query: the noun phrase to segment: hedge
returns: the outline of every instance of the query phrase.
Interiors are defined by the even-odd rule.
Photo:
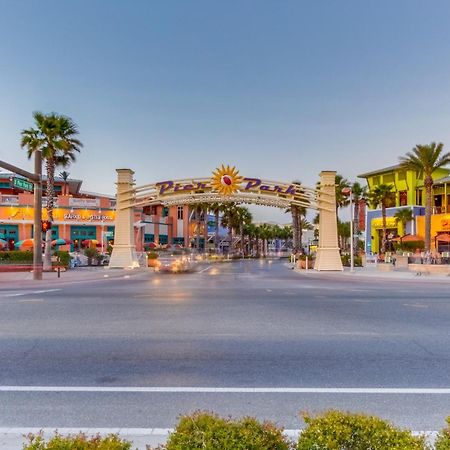
[[[447,417],[446,422],[447,420],[447,427],[442,430],[439,434],[436,440],[435,447],[436,450],[450,450],[450,417]]]
[[[81,433],[74,435],[63,436],[57,433],[50,439],[46,441],[41,433],[36,435],[30,434],[27,437],[28,442],[23,446],[23,450],[130,450],[132,447],[132,443],[122,439],[118,436],[112,434],[105,437],[102,437],[98,434],[94,436],[88,436],[83,433]]]
[[[12,251],[0,251],[0,263],[32,263],[33,259],[33,252],[27,251],[14,250]]]
[[[175,431],[170,434],[166,444],[158,447],[157,450],[254,450],[289,450],[291,446],[280,429],[270,422],[259,422],[255,418],[247,417],[237,420],[220,417],[216,414],[198,411],[190,415],[181,417]]]
[[[373,450],[424,450],[429,448],[424,436],[413,436],[409,430],[402,430],[389,423],[377,417],[331,410],[313,418],[307,413],[302,414],[307,427],[302,432],[298,440],[297,450]]]

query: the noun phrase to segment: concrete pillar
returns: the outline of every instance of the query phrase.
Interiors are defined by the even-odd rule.
[[[134,183],[133,177],[134,173],[131,169],[117,169],[118,178],[117,179],[117,198],[116,209],[115,228],[114,243],[109,265],[110,268],[134,268],[139,267],[134,238],[134,209],[131,205],[133,200],[125,200],[129,197],[132,197],[132,193],[126,191],[133,189]]]
[[[336,198],[335,185],[335,181],[336,171],[322,171],[320,175],[321,184],[318,202],[319,214],[319,244],[314,269],[318,271],[343,271],[338,244],[337,221],[335,203]]]

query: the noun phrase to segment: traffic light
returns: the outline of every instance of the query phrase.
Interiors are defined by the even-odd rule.
[[[49,230],[51,230],[52,224],[51,222],[47,220],[48,221],[42,221],[42,232],[44,232],[44,233],[48,231]]]

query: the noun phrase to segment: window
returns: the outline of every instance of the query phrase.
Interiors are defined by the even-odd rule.
[[[401,181],[405,181],[406,179],[406,173],[405,171],[402,171],[398,172],[398,180]]]
[[[183,206],[178,206],[177,211],[177,216],[178,220],[183,220],[183,216],[184,208]]]
[[[418,205],[422,205],[422,191],[421,189],[417,189],[416,192],[416,204]]]
[[[405,206],[408,204],[407,191],[403,190],[405,191],[399,191],[399,205],[401,206]]]
[[[378,176],[374,176],[373,179],[373,184],[376,186],[380,184],[380,177]]]
[[[169,212],[169,208],[167,207],[163,207],[162,212],[162,217],[167,217]]]
[[[387,184],[388,183],[394,183],[395,180],[394,175],[395,174],[391,173],[383,176],[383,182]]]

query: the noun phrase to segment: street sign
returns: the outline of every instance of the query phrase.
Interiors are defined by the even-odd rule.
[[[13,186],[17,188],[32,192],[33,192],[34,188],[34,184],[30,182],[20,178],[13,178]]]

